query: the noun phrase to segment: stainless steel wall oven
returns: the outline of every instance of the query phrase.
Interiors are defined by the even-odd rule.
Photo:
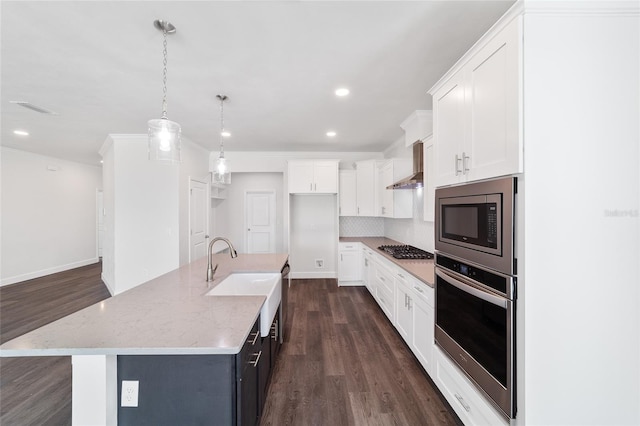
[[[514,238],[514,205],[517,183],[514,177],[436,190],[436,227],[435,342],[464,372],[506,418],[515,418],[516,412],[515,338],[516,334],[516,262],[513,254]]]

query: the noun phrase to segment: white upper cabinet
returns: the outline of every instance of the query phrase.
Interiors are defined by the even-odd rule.
[[[406,119],[399,125],[405,131],[405,146],[408,147],[412,146],[416,141],[421,141],[433,133],[433,119],[431,110],[416,110]]]
[[[339,216],[357,216],[357,199],[356,170],[339,170]]]
[[[436,172],[435,176],[436,186],[440,186],[500,176],[522,172],[522,141],[520,121],[521,104],[520,85],[522,72],[520,56],[522,39],[521,32],[521,18],[515,18],[506,26],[491,36],[484,39],[481,45],[471,50],[430,92],[433,96]]]
[[[356,170],[339,170],[340,190],[340,216],[378,216],[379,204],[379,200],[377,160],[364,160],[356,163]]]
[[[356,163],[356,183],[357,189],[356,193],[357,199],[357,216],[377,216],[377,206],[378,202],[376,194],[377,171],[376,164],[376,160],[368,160],[364,161],[360,161]]]
[[[288,162],[288,181],[289,193],[338,193],[338,160],[294,160]]]
[[[409,175],[412,171],[411,159],[399,158],[397,159],[389,159],[381,165],[379,173],[380,179],[380,207],[379,216],[390,218],[413,218],[413,191],[408,189],[387,189],[388,186]]]

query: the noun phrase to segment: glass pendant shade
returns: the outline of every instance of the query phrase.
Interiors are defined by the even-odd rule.
[[[228,163],[225,157],[223,152],[221,152],[219,157],[216,161],[214,168],[213,175],[213,183],[230,184],[231,175]]]
[[[149,159],[171,164],[179,163],[181,159],[180,147],[181,135],[181,128],[179,124],[164,118],[148,120]]]

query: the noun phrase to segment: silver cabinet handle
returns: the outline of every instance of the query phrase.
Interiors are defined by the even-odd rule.
[[[461,160],[457,153],[455,156],[455,176],[458,176],[461,172],[459,168],[459,164]]]
[[[409,311],[412,309],[412,305],[411,304],[412,300],[411,297],[407,296],[408,301],[407,303],[407,307]]]
[[[470,407],[464,400],[461,396],[456,393],[454,395],[456,398],[467,412],[470,412]]]
[[[259,353],[253,353],[254,356],[257,355],[256,359],[254,361],[250,361],[249,364],[251,364],[255,367],[254,368],[258,366],[259,360],[261,356],[262,352],[262,351],[257,352]]]
[[[258,337],[260,334],[260,332],[258,331],[256,331],[251,342],[251,345],[255,345],[256,342]]]
[[[405,279],[405,278],[401,273],[397,273],[397,277],[398,276],[403,279]]]
[[[468,160],[470,159],[469,155],[468,157],[464,151],[462,154],[463,169],[462,173],[466,175],[469,170],[469,169],[467,166]]]
[[[343,254],[340,255],[340,260],[343,261]]]
[[[420,292],[420,293],[424,293],[424,291],[420,288],[418,286],[414,286],[414,289]]]
[[[314,191],[317,191],[317,184],[314,183]]]

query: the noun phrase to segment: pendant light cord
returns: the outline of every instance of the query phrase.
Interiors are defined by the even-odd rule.
[[[224,132],[224,107],[223,109],[224,102],[226,98],[225,96],[221,96],[220,98],[221,102],[220,107],[220,119],[221,117],[220,126],[220,157],[224,157],[224,148],[223,144],[224,138],[223,134]]]
[[[167,119],[167,30],[163,28],[163,38],[164,36],[163,45],[163,91],[162,114],[162,119]]]

